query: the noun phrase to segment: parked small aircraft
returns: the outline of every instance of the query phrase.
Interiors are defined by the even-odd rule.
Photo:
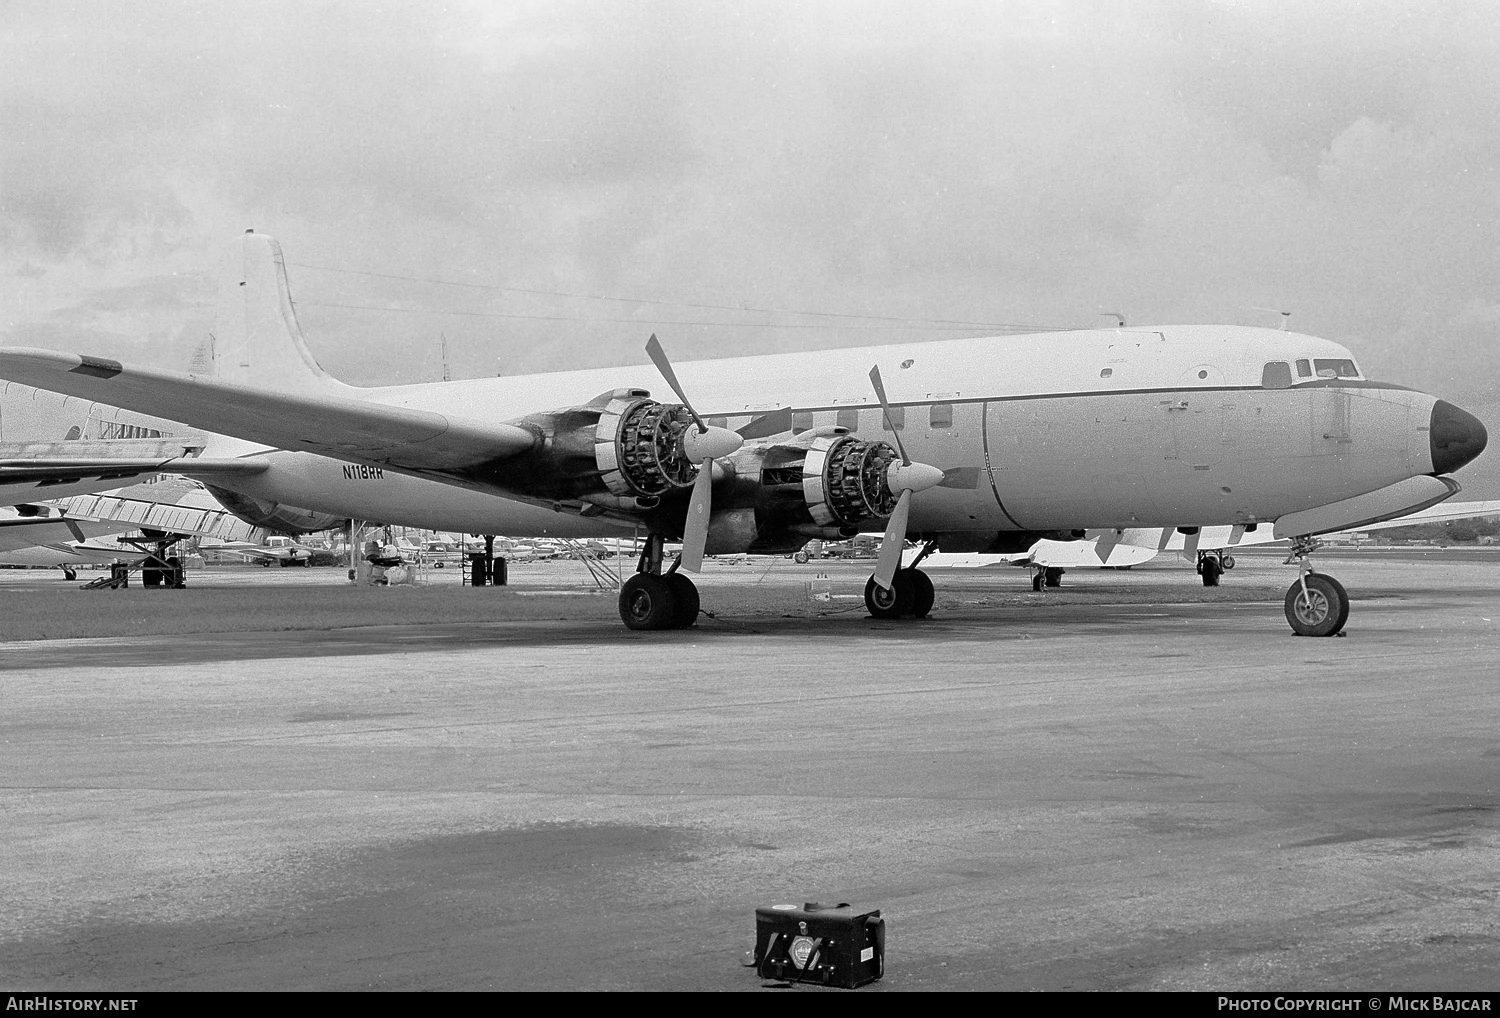
[[[149,583],[162,581],[162,567],[171,568],[172,583],[181,582],[180,563],[171,561],[166,549],[190,535],[212,540],[248,543],[263,533],[219,505],[198,483],[177,477],[161,483],[135,485],[100,494],[84,495],[0,508],[0,564],[57,567],[72,581],[80,565],[114,563],[137,565],[147,561],[157,567],[144,576]]]

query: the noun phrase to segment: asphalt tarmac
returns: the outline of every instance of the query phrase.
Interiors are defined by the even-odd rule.
[[[814,900],[882,909],[888,922],[887,977],[870,989],[1496,990],[1500,974],[1500,561],[1326,560],[1356,599],[1345,639],[1294,638],[1278,602],[1292,571],[1248,554],[1221,588],[1240,599],[1206,601],[1188,568],[1069,572],[1063,591],[1031,595],[1024,573],[935,574],[940,607],[927,622],[875,622],[854,608],[866,567],[721,567],[705,579],[704,607],[750,584],[786,608],[745,610],[679,633],[627,634],[604,598],[557,597],[559,617],[0,644],[0,985],[7,989],[760,989],[764,984],[745,966],[757,905]],[[47,593],[7,576],[9,605],[42,596],[87,613],[98,592]],[[332,580],[288,570],[223,580],[254,592]],[[809,602],[806,591],[828,572],[832,601]],[[191,614],[193,589],[171,594]]]

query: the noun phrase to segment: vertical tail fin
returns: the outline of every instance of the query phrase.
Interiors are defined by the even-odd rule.
[[[248,231],[235,243],[231,259],[221,268],[214,355],[220,378],[274,391],[296,393],[341,391],[348,388],[322,370],[306,344],[291,299],[281,247],[273,237]]]

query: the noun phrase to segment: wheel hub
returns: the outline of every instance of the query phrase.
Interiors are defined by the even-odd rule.
[[[1322,623],[1329,616],[1329,602],[1322,592],[1315,589],[1309,589],[1297,598],[1295,606],[1299,619],[1308,625],[1314,626]]]

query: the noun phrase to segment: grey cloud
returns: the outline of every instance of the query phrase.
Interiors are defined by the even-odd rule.
[[[22,263],[48,269],[47,284],[86,263],[104,297],[57,300],[54,323],[97,312],[113,331],[139,300],[142,335],[165,327],[155,294],[124,289],[206,258],[211,242],[249,225],[280,235],[292,261],[580,293],[1081,326],[1114,309],[1137,321],[1275,322],[1251,304],[1293,309],[1293,327],[1353,343],[1369,368],[1460,401],[1494,402],[1495,341],[1481,309],[1500,305],[1500,32],[1488,5],[1140,3],[797,4],[243,5],[6,8],[0,79],[0,251],[13,281]],[[661,328],[680,356],[870,343],[904,334],[670,325],[710,318],[663,309],[341,276],[293,266],[293,279],[314,344],[332,369],[360,382],[428,373],[440,331],[466,374],[639,361],[643,334]],[[429,309],[388,315],[324,304]],[[806,322],[800,318],[719,315],[721,321]]]

